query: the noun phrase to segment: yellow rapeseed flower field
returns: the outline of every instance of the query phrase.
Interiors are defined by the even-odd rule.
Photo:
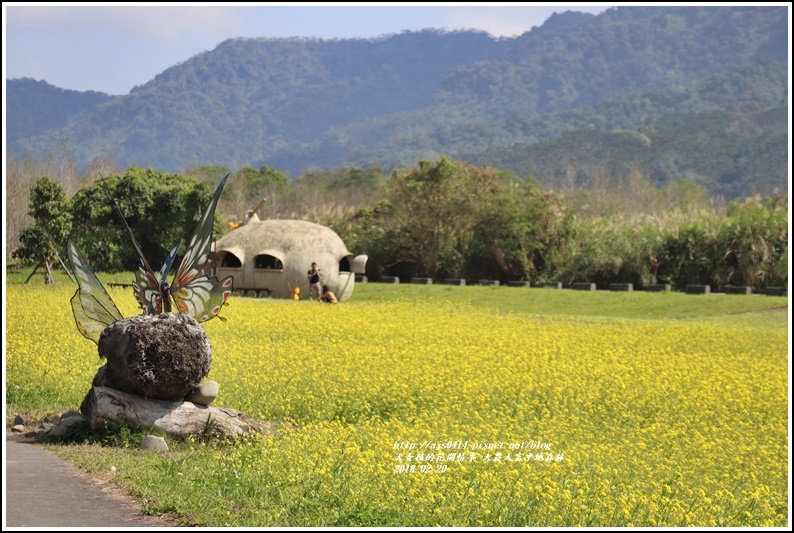
[[[234,408],[267,420],[294,420],[300,427],[221,446],[195,443],[178,452],[150,459],[151,479],[133,482],[137,492],[155,508],[169,509],[199,525],[222,526],[785,526],[788,514],[787,332],[692,320],[593,320],[509,314],[439,301],[347,302],[340,305],[234,298],[223,314],[229,321],[212,320],[205,326],[214,351],[210,376],[221,385],[216,405]],[[6,402],[20,406],[54,405],[64,409],[77,408],[100,364],[95,345],[77,333],[68,302],[74,287],[26,287],[7,285]],[[125,317],[137,314],[130,290],[110,290]]]

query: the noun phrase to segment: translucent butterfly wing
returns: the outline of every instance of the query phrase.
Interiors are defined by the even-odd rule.
[[[135,298],[144,311],[144,314],[158,314],[162,312],[162,299],[158,281],[151,272],[140,266],[136,273],[136,280],[133,284],[133,289]]]
[[[70,300],[76,324],[81,334],[87,338],[98,344],[100,335],[109,324],[115,321],[106,317],[101,319],[92,318],[88,315],[97,316],[97,300],[92,296],[83,293],[78,289]],[[101,309],[99,313],[104,313]]]
[[[218,186],[210,203],[204,211],[194,232],[187,245],[185,254],[176,273],[172,286],[175,293],[177,288],[186,284],[201,274],[209,256],[214,220],[214,213],[223,188],[229,176],[228,173]]]
[[[71,300],[73,312],[78,330],[87,338],[98,344],[100,334],[110,324],[123,318],[121,314],[74,243],[71,239],[67,243],[67,253],[79,286]]]
[[[200,322],[216,317],[222,306],[231,294],[233,278],[229,277],[219,281],[217,277],[210,277],[202,273],[208,259],[210,251],[215,210],[223,188],[229,176],[228,173],[218,186],[210,203],[202,215],[196,228],[187,246],[185,255],[175,275],[171,288],[171,294],[179,311],[188,314]]]
[[[171,294],[180,312],[188,314],[200,322],[204,322],[218,316],[220,310],[233,291],[233,277],[229,276],[219,281],[217,277],[202,275],[195,278]]]

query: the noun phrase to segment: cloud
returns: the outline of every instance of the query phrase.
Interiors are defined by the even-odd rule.
[[[444,10],[439,21],[440,26],[450,29],[476,29],[485,31],[495,37],[513,37],[529,31],[534,27],[540,26],[554,13],[561,13],[567,11],[582,11],[594,14],[606,10],[609,6],[585,6],[567,5],[547,6],[529,5],[501,6],[497,5],[493,7],[450,7]]]
[[[542,23],[551,13],[554,8],[542,7],[520,8],[487,8],[483,7],[473,8],[462,7],[445,11],[441,22],[442,26],[451,29],[475,29],[485,31],[495,37],[510,37],[521,34]]]

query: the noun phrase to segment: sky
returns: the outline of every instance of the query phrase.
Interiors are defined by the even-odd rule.
[[[280,3],[124,3],[90,4],[5,2],[3,6],[3,79],[34,78],[64,89],[102,92],[113,95],[127,94],[133,87],[145,84],[161,72],[202,52],[211,50],[228,38],[282,38],[289,37],[344,38],[370,38],[430,28],[447,30],[472,29],[485,31],[495,37],[513,37],[541,25],[553,12],[576,11],[598,14],[616,4],[596,3],[431,3],[312,4]]]

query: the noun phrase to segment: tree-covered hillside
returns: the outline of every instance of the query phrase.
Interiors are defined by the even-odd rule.
[[[712,194],[732,199],[754,194],[777,194],[787,191],[789,133],[788,102],[784,100],[776,106],[766,108],[751,104],[667,116],[640,126],[637,130],[615,129],[607,130],[590,125],[577,130],[567,131],[553,139],[532,143],[518,143],[507,149],[488,149],[466,155],[460,158],[475,164],[510,170],[520,176],[533,176],[547,187],[564,188],[585,186],[605,170],[616,183],[621,183],[636,166],[659,184],[685,179],[703,186]]]
[[[639,129],[665,117],[685,114],[688,120],[716,120],[706,110],[726,113],[720,120],[728,119],[740,109],[771,110],[787,97],[788,42],[787,7],[617,7],[596,16],[571,12],[555,15],[543,25],[515,38],[494,39],[482,32],[425,30],[369,39],[230,39],[169,69],[124,96],[95,100],[87,107],[73,107],[61,93],[42,103],[20,85],[24,80],[8,80],[8,148],[16,155],[41,157],[66,140],[79,166],[85,167],[97,157],[110,157],[124,167],[135,165],[173,171],[204,164],[270,166],[295,177],[308,169],[379,166],[387,170],[441,155],[520,160],[505,153],[506,149],[556,139],[565,133],[592,126],[597,130]],[[689,172],[704,176],[700,181],[710,187],[727,180],[730,186],[714,192],[741,191],[752,178],[746,169],[760,170],[754,159],[765,139],[778,137],[779,129],[762,125],[752,140],[760,146],[737,155],[745,162],[733,166],[660,169],[661,182]],[[73,110],[57,124],[39,109]],[[781,170],[776,168],[766,179],[777,180]],[[696,130],[702,127],[687,121],[687,127]],[[667,153],[678,162],[688,158]]]
[[[37,81],[28,77],[7,82],[6,103],[6,126],[10,139],[24,139],[48,131],[66,127],[76,119],[92,110],[100,104],[110,101],[113,97],[104,93],[92,91],[83,92],[58,88],[43,81]]]
[[[639,91],[674,89],[727,70],[731,66],[754,62],[760,55],[767,55],[783,62],[787,61],[787,24],[783,12],[772,9],[703,7],[625,7],[610,10],[597,17],[571,12],[552,16],[542,27],[505,42],[498,57],[493,61],[467,64],[446,76],[443,94],[448,101],[470,105],[475,102],[485,107],[494,118],[501,118],[498,114],[527,113],[544,114],[598,103],[604,99]]]

